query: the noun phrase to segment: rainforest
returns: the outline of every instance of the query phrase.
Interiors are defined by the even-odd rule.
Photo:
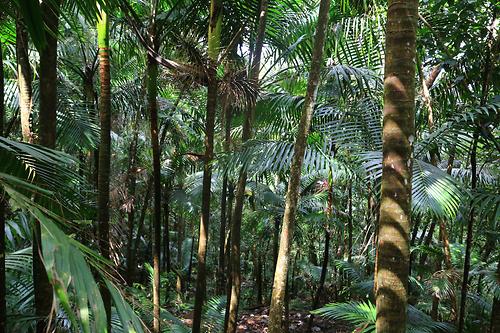
[[[0,0],[0,333],[363,333],[500,333],[500,59],[499,2],[485,0]]]

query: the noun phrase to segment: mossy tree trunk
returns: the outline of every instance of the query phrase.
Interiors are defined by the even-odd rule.
[[[283,330],[283,315],[285,311],[285,296],[289,264],[290,251],[296,212],[300,191],[300,182],[302,166],[304,157],[311,120],[315,104],[320,77],[320,72],[323,60],[323,51],[329,14],[330,0],[321,0],[312,56],[312,61],[304,104],[304,108],[301,118],[294,147],[294,153],[290,171],[290,177],[287,191],[278,256],[274,278],[269,318],[269,333],[281,333]]]

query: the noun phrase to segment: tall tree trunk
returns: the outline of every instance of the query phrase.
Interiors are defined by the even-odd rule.
[[[467,229],[466,249],[464,261],[464,267],[461,292],[460,308],[457,332],[462,333],[464,330],[466,311],[466,303],[468,288],[470,263],[473,241],[473,228],[475,213],[473,202],[471,200],[471,205]],[[493,6],[492,24],[489,27],[489,32],[487,38],[487,44],[488,48],[484,64],[482,75],[480,105],[483,106],[487,104],[490,85],[491,73],[494,72],[494,64],[492,61],[492,54],[494,54],[495,40],[495,31],[498,24],[497,16],[497,7]],[[474,138],[472,146],[470,158],[471,164],[471,192],[474,193],[477,187],[477,148],[480,128],[476,128],[474,135]]]
[[[269,319],[269,333],[280,333],[283,329],[284,300],[285,300],[286,283],[288,272],[290,251],[296,212],[300,191],[301,172],[311,120],[314,109],[320,77],[320,73],[323,60],[323,48],[325,40],[330,4],[330,0],[321,0],[319,10],[319,14],[312,56],[312,62],[307,87],[307,91],[304,102],[304,108],[301,118],[294,147],[294,153],[290,171],[290,177],[286,196],[285,209],[280,240],[278,259],[274,275],[273,290],[271,300]]]
[[[55,148],[56,140],[56,119],[57,97],[57,37],[58,33],[60,2],[58,1],[53,2],[43,1],[41,7],[44,23],[47,30],[45,34],[47,43],[44,49],[40,51],[40,68],[39,72],[40,82],[39,136],[40,144],[46,147]],[[36,327],[36,332],[41,333],[49,330],[50,326],[46,319],[50,313],[52,307],[53,297],[52,287],[49,282],[43,262],[42,255],[41,227],[39,221],[35,221],[33,241],[33,276],[35,295],[35,312],[38,317],[43,319],[38,320]]]
[[[32,106],[32,73],[28,53],[28,35],[21,19],[16,20],[16,47],[17,69],[17,83],[19,91],[19,105],[21,121],[21,126],[23,141],[33,143],[33,138],[30,123],[30,118]]]
[[[226,281],[225,266],[225,249],[226,223],[228,218],[231,214],[231,210],[228,210],[227,204],[228,188],[228,176],[226,172],[223,176],[221,199],[221,224],[219,232],[219,257],[218,264],[217,287],[218,294],[224,293]],[[230,151],[231,133],[232,109],[227,99],[224,104],[225,133],[224,146],[224,150],[226,153]]]
[[[211,0],[209,25],[208,30],[208,54],[210,62],[208,72],[207,108],[206,115],[204,168],[203,175],[202,204],[202,212],[200,222],[198,246],[198,259],[196,287],[192,331],[194,333],[200,333],[201,329],[201,323],[202,309],[205,298],[206,288],[206,256],[208,240],[211,192],[212,166],[214,143],[214,133],[217,102],[218,84],[216,73],[220,44],[222,24],[222,0]]]
[[[151,141],[153,154],[153,196],[154,200],[153,221],[153,249],[152,253],[153,263],[153,333],[160,333],[160,267],[161,245],[161,179],[160,151],[158,128],[158,109],[157,105],[158,65],[154,58],[150,54],[147,59],[148,83],[148,105],[150,120]],[[149,29],[149,41],[153,49],[158,53],[156,30],[156,6],[157,2],[153,1],[151,17],[151,23]]]
[[[6,311],[6,288],[5,265],[5,225],[6,203],[4,191],[0,187],[0,333],[6,333],[6,320],[7,316]],[[0,136],[4,136],[5,103],[4,105],[4,76],[3,53],[2,45],[0,42]]]
[[[148,104],[150,119],[151,140],[153,149],[153,202],[154,204],[153,219],[153,303],[154,309],[153,314],[154,318],[153,331],[156,333],[160,333],[160,266],[161,244],[161,181],[160,158],[160,152],[158,138],[158,123],[157,94],[157,88],[158,66],[155,60],[149,56],[148,59]]]
[[[384,92],[383,162],[383,166],[378,244],[377,272],[375,278],[377,282],[376,304],[377,312],[376,328],[379,333],[406,332],[407,315],[408,279],[410,257],[409,240],[411,209],[411,196],[412,144],[414,140],[415,83],[416,32],[417,26],[418,0],[390,0],[388,6],[386,37],[386,46]]]
[[[227,333],[235,333],[237,326],[237,320],[240,296],[241,282],[240,260],[241,226],[245,192],[247,176],[247,172],[242,168],[240,171],[236,189],[234,213],[231,226],[231,254],[230,258],[231,270],[231,292],[228,296],[229,310]],[[268,0],[261,0],[259,12],[259,21],[256,41],[250,72],[250,79],[257,83],[259,79],[261,57],[265,34],[267,21],[268,5]],[[255,105],[249,105],[244,116],[242,139],[243,143],[252,138],[252,128],[255,111]]]
[[[109,36],[110,24],[107,14],[101,9],[97,25],[99,62],[100,88],[99,108],[100,128],[99,162],[98,175],[98,232],[99,248],[102,256],[106,259],[110,259],[109,229],[110,231],[109,220],[110,168],[111,160],[111,97],[110,74],[110,55]],[[108,331],[111,331],[111,296],[108,290],[103,286],[101,290],[107,318]]]

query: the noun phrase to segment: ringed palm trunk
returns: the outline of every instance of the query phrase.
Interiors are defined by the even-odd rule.
[[[323,58],[323,48],[325,40],[330,4],[330,0],[321,0],[319,10],[319,14],[312,56],[312,61],[304,104],[304,108],[301,118],[294,147],[294,153],[290,171],[290,177],[287,191],[278,256],[274,278],[269,318],[269,333],[281,333],[283,330],[283,316],[285,309],[285,296],[292,238],[296,211],[299,197],[301,172],[307,141],[308,134],[317,94]]]
[[[5,256],[5,212],[6,204],[5,195],[2,189],[0,187],[0,333],[4,333],[6,325],[6,299]],[[0,136],[4,136],[4,120],[5,116],[4,95],[4,82],[3,77],[4,77],[3,54],[2,45],[0,42]]]
[[[237,317],[239,305],[241,285],[240,257],[241,229],[242,216],[247,175],[246,171],[242,169],[239,175],[236,191],[234,213],[231,226],[231,252],[230,256],[231,276],[231,292],[228,296],[229,310],[227,329],[227,333],[235,333],[237,325]],[[262,0],[259,13],[259,21],[256,42],[252,62],[250,76],[251,80],[258,82],[260,69],[260,63],[267,21],[268,5],[268,0]],[[252,126],[255,110],[255,105],[251,105],[246,109],[243,126],[242,141],[243,143],[252,138]]]
[[[28,35],[23,25],[23,22],[19,19],[16,23],[16,47],[17,69],[17,83],[19,91],[19,106],[20,110],[21,126],[23,141],[33,143],[33,139],[30,124],[30,118],[32,106],[32,74],[28,54]]]
[[[101,254],[105,259],[110,259],[109,229],[109,205],[111,150],[111,98],[110,75],[110,63],[109,30],[110,28],[108,14],[101,10],[98,20],[97,28],[98,40],[99,64],[100,86],[99,111],[100,127],[99,165],[98,172],[98,243]],[[104,286],[101,290],[108,323],[108,331],[111,331],[111,298],[108,290]]]
[[[216,113],[218,84],[216,76],[216,67],[219,53],[222,23],[222,0],[211,0],[209,25],[208,32],[208,54],[210,63],[208,73],[207,110],[206,114],[205,145],[204,163],[202,193],[202,212],[200,220],[198,247],[197,260],[198,258],[196,286],[192,333],[200,333],[202,311],[206,290],[206,257],[208,238],[210,211],[211,189],[212,167],[214,144],[215,118]]]
[[[60,1],[53,2],[42,2],[41,7],[44,23],[48,31],[45,33],[47,42],[44,49],[40,51],[40,68],[39,72],[40,82],[39,136],[40,144],[46,147],[55,148],[56,138],[57,79],[57,35],[59,20],[59,11]],[[35,312],[38,317],[43,319],[38,320],[36,327],[36,332],[41,333],[47,331],[50,325],[46,320],[51,310],[53,299],[53,293],[52,288],[49,282],[42,258],[41,227],[39,221],[35,221],[33,243],[33,275],[35,299]]]
[[[415,85],[416,28],[418,7],[418,0],[406,0],[402,1],[390,0],[388,5],[384,91],[383,163],[378,244],[378,258],[375,278],[377,283],[376,303],[377,315],[376,326],[377,332],[406,332],[409,264],[410,260],[409,242],[411,203],[411,175],[412,161],[411,154],[414,137]]]

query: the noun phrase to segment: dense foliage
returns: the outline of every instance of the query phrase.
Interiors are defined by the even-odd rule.
[[[271,305],[276,310],[280,262],[288,263],[284,280],[284,331],[288,331],[290,311],[305,313],[303,329],[311,330],[320,316],[332,326],[346,322],[355,332],[374,332],[377,319],[377,267],[382,180],[385,175],[382,152],[387,150],[384,104],[387,100],[386,39],[389,6],[386,2],[346,0],[322,1],[329,4],[324,48],[321,40],[320,0],[153,0],[149,1],[105,0],[14,0],[2,5],[0,16],[0,98],[0,252],[0,332],[140,332],[234,332],[240,313]],[[495,1],[429,0],[418,3],[416,42],[414,63],[415,101],[410,101],[415,131],[409,136],[411,185],[411,232],[400,235],[409,247],[406,318],[395,332],[500,332],[500,176],[500,98],[498,5]],[[280,233],[286,226],[296,153],[301,134],[305,134],[303,161],[298,164],[298,205],[293,207],[289,249],[280,248]],[[312,113],[310,125],[304,126],[308,105]],[[401,39],[401,49],[411,46]],[[315,69],[319,76],[314,87]]]

